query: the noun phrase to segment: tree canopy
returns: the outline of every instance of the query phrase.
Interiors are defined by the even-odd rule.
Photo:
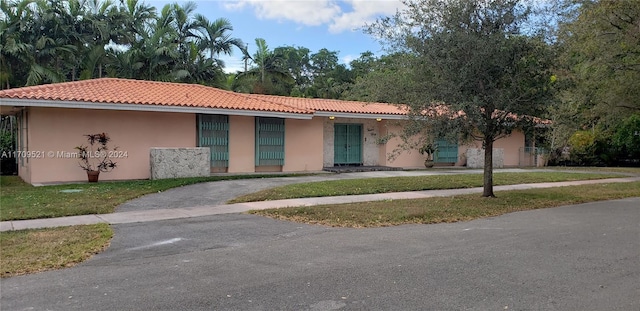
[[[579,151],[571,153],[570,162],[577,164],[599,165],[615,163],[616,158],[626,158],[640,151],[622,152],[627,149],[612,137],[621,135],[620,131],[625,131],[623,124],[635,124],[631,120],[640,116],[640,1],[597,0],[560,0],[556,5],[559,12],[563,12],[559,19],[557,41],[554,46],[559,52],[557,63],[558,94],[556,104],[550,110],[550,114],[554,121],[550,139],[552,149],[561,150],[568,147]],[[591,131],[591,140],[586,147],[578,137],[584,136],[584,131]],[[640,140],[640,134],[634,138]]]
[[[541,115],[548,103],[550,93],[552,54],[542,37],[532,36],[523,32],[520,26],[530,18],[530,10],[522,1],[510,0],[445,0],[406,0],[406,9],[392,17],[380,19],[367,29],[371,34],[382,39],[394,50],[407,54],[410,65],[401,69],[411,70],[410,84],[404,79],[397,79],[396,83],[386,87],[401,89],[395,94],[401,94],[394,102],[408,104],[411,108],[412,124],[421,126],[420,130],[409,126],[404,129],[415,134],[425,129],[429,138],[448,137],[454,140],[474,139],[481,141],[485,149],[484,182],[483,196],[494,196],[492,176],[492,157],[493,141],[510,134],[514,129],[532,125],[533,116]]]
[[[222,54],[230,54],[234,47],[244,52],[245,44],[239,39],[231,37],[230,33],[233,29],[229,21],[223,18],[211,21],[195,12],[196,6],[194,2],[188,2],[182,5],[166,4],[159,13],[154,7],[135,0],[123,0],[119,2],[92,0],[9,0],[0,2],[0,83],[2,88],[103,77],[104,76],[207,84],[218,85],[224,83],[223,63],[215,58]]]

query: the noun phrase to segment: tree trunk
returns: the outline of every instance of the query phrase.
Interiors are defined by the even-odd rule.
[[[485,138],[484,146],[485,148],[484,171],[483,184],[483,197],[495,197],[493,190],[493,161],[492,157],[493,153],[493,138]]]

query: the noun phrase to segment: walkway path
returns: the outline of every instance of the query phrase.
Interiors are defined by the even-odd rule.
[[[437,170],[433,171],[396,171],[335,174],[295,177],[222,181],[199,184],[171,189],[161,193],[151,194],[128,202],[118,207],[117,212],[110,214],[86,215],[54,218],[0,222],[0,231],[4,231],[102,223],[117,224],[197,217],[221,214],[241,213],[251,210],[297,206],[308,206],[372,201],[437,197],[476,193],[482,193],[482,187],[474,188],[387,193],[377,194],[307,198],[231,204],[223,204],[237,196],[281,185],[296,183],[327,180],[343,179],[430,175],[444,174],[481,173],[481,170]],[[640,176],[623,178],[547,183],[507,185],[494,187],[494,191],[531,189],[590,184],[640,181]],[[500,172],[515,171],[524,171],[517,169],[499,170]]]

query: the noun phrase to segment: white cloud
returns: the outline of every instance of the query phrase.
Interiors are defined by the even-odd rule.
[[[247,6],[253,8],[256,17],[263,19],[279,20],[281,21],[286,20],[309,26],[318,26],[330,22],[336,16],[340,14],[341,9],[334,1],[326,0],[296,1],[286,0],[243,0],[230,3],[225,3],[225,8],[233,10],[243,9]]]
[[[386,16],[395,14],[396,10],[404,5],[398,0],[381,0],[377,1],[355,0],[349,0],[344,2],[346,2],[352,7],[352,11],[350,12],[343,13],[335,17],[329,27],[329,31],[333,33],[338,33],[347,30],[355,30],[364,26],[365,24],[373,22],[378,17],[382,15]]]
[[[329,0],[240,0],[231,2],[225,2],[224,7],[229,10],[242,10],[246,8],[252,8],[257,18],[284,21],[290,21],[307,26],[317,26],[327,24],[330,32],[339,33],[348,30],[355,30],[362,27],[367,23],[374,21],[379,15],[393,15],[402,5],[400,0],[343,0],[339,1]]]
[[[347,64],[348,64],[353,60],[357,58],[357,57],[350,54],[348,55],[346,55],[342,57],[342,63]]]

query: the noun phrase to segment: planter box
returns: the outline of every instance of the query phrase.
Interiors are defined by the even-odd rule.
[[[210,149],[206,147],[199,147],[195,148],[150,148],[150,165],[151,173],[150,175],[152,180],[159,179],[175,178],[198,177],[205,177],[210,175]]]
[[[485,150],[476,148],[469,148],[466,153],[467,167],[470,168],[484,168],[484,154]],[[504,149],[500,148],[493,148],[493,168],[504,168]]]

